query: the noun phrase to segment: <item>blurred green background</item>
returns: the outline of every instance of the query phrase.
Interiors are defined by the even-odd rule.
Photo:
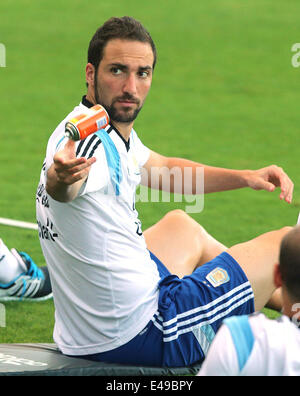
[[[274,163],[283,167],[296,184],[293,203],[289,205],[279,200],[279,190],[272,193],[254,191],[247,189],[205,195],[204,211],[191,215],[214,236],[228,246],[252,238],[261,233],[288,224],[295,224],[300,208],[300,179],[298,168],[300,68],[294,68],[291,63],[293,43],[300,42],[299,16],[300,4],[298,0],[212,0],[205,2],[190,0],[140,2],[136,0],[116,1],[50,0],[0,0],[0,42],[6,46],[6,68],[0,68],[1,121],[0,126],[0,217],[35,222],[35,194],[49,136],[56,126],[80,100],[85,91],[85,68],[88,43],[97,28],[109,17],[129,15],[141,21],[151,33],[157,47],[158,61],[154,75],[153,85],[145,105],[136,122],[135,128],[146,145],[162,154],[183,157],[215,166],[240,169],[257,169]],[[53,301],[38,303],[6,303],[6,328],[0,328],[0,342],[51,342],[54,319]],[[30,254],[38,265],[45,265],[36,232],[0,225],[0,236],[9,248],[15,247]],[[173,208],[185,208],[186,202],[154,203],[138,203],[138,207],[144,230]],[[271,317],[274,312],[266,311]]]

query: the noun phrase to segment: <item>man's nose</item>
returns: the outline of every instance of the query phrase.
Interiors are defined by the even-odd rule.
[[[127,76],[127,77],[124,84],[123,88],[123,92],[129,93],[130,94],[134,96],[137,93],[136,78],[135,74],[131,73]]]

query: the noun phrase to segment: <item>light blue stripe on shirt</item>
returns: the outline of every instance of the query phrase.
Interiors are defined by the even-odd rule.
[[[249,321],[247,314],[242,316],[235,316],[224,320],[224,324],[227,326],[230,331],[233,342],[235,347],[238,360],[239,368],[240,372],[243,369],[250,355],[253,348],[254,342],[254,337]]]
[[[104,147],[105,152],[110,174],[110,178],[115,190],[116,196],[120,195],[120,183],[122,179],[121,165],[120,156],[116,147],[109,135],[104,129],[100,129],[95,133],[101,140]]]

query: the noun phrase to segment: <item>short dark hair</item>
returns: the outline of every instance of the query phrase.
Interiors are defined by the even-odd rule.
[[[283,283],[286,287],[288,293],[291,298],[295,301],[300,301],[300,226],[295,226],[291,231],[286,234],[281,243],[280,252],[279,263],[279,267]]]
[[[138,41],[150,44],[154,55],[153,70],[156,63],[156,47],[149,33],[140,22],[129,16],[125,16],[120,18],[116,17],[113,17],[108,20],[100,27],[96,31],[89,44],[88,53],[88,63],[91,63],[97,71],[101,59],[102,61],[104,49],[108,42],[113,39],[120,39]]]

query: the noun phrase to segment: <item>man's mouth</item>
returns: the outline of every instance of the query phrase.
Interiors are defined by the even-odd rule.
[[[136,102],[135,101],[125,100],[118,100],[119,103],[124,103],[135,104]]]
[[[139,100],[132,98],[119,98],[114,102],[116,102],[122,105],[123,106],[128,107],[134,105],[139,105]]]

